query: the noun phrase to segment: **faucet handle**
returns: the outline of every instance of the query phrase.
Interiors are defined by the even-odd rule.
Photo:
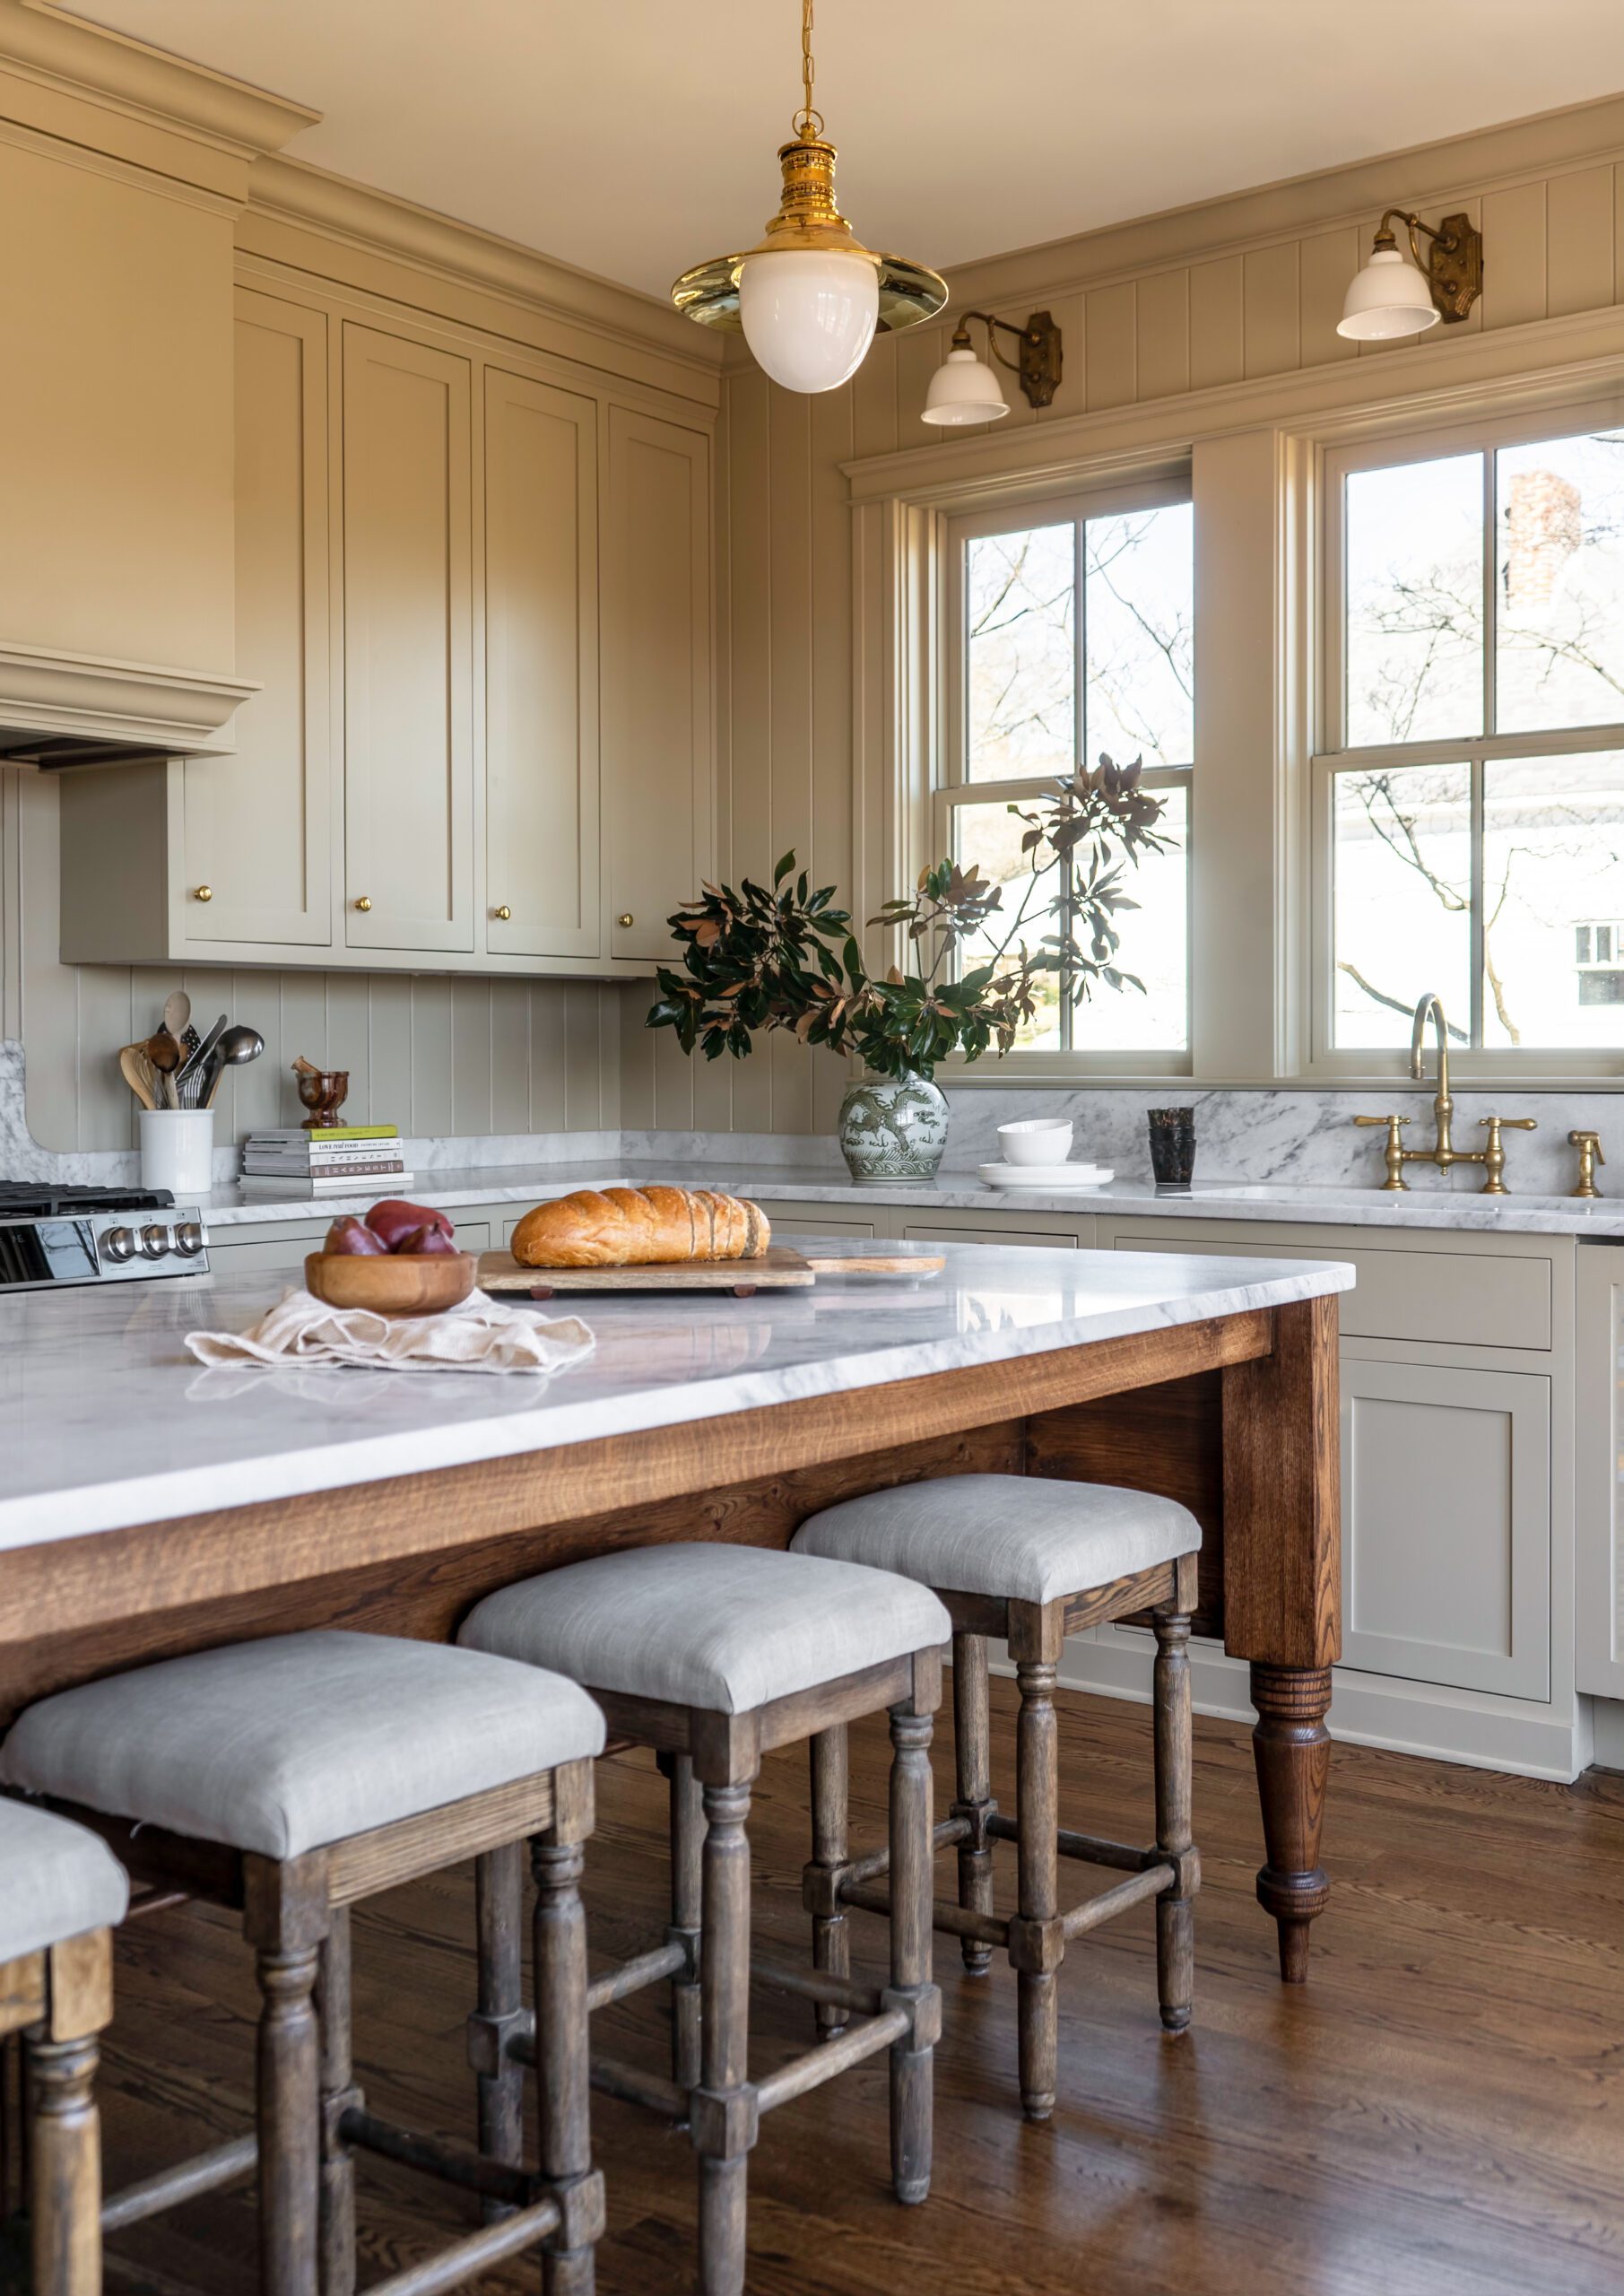
[[[1488,1139],[1483,1155],[1486,1175],[1483,1193],[1499,1195],[1507,1193],[1503,1182],[1505,1157],[1501,1136],[1504,1128],[1513,1128],[1531,1131],[1538,1128],[1537,1120],[1530,1118],[1511,1118],[1491,1115],[1479,1119],[1480,1127],[1488,1129]]]
[[[1403,1177],[1403,1168],[1407,1153],[1401,1142],[1401,1129],[1411,1122],[1411,1118],[1405,1116],[1393,1114],[1384,1117],[1357,1115],[1351,1119],[1357,1126],[1386,1129],[1385,1153],[1387,1177],[1382,1185],[1385,1192],[1403,1192],[1408,1187]]]
[[[1531,1118],[1514,1118],[1491,1116],[1479,1119],[1479,1126],[1499,1129],[1511,1128],[1532,1130],[1539,1128],[1537,1120]]]
[[[1359,1127],[1396,1127],[1407,1126],[1412,1121],[1408,1116],[1382,1116],[1355,1115],[1351,1120]]]

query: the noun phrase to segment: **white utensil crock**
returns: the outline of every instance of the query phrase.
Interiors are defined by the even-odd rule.
[[[178,1197],[196,1196],[211,1189],[214,1113],[212,1109],[143,1110],[138,1113],[142,1187],[169,1190]]]

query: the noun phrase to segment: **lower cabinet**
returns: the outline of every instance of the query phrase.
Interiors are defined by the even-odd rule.
[[[1345,1665],[1446,1685],[1541,1700],[1550,1694],[1551,1381],[1498,1370],[1446,1368],[1367,1357],[1345,1349],[1341,1370]]]
[[[1578,1451],[1576,1498],[1576,1684],[1580,1692],[1624,1700],[1624,1509],[1620,1503],[1624,1461],[1624,1247],[1584,1243],[1578,1248],[1576,1405]]]

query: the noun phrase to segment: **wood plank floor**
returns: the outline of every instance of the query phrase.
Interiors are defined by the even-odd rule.
[[[938,2059],[936,2180],[927,2205],[902,2212],[887,2189],[884,2060],[773,2115],[751,2164],[751,2296],[1616,2296],[1624,2283],[1624,1779],[1594,1773],[1571,1789],[1346,1747],[1336,1750],[1325,1852],[1337,1895],[1317,1930],[1310,1987],[1287,1993],[1276,1982],[1272,1932],[1252,1900],[1259,1839],[1248,1743],[1238,1726],[1197,1722],[1196,1814],[1206,1881],[1198,1910],[1196,2029],[1174,2041],[1157,2024],[1149,1907],[1074,1949],[1063,1975],[1061,2103],[1046,2127],[1026,2127],[1014,2100],[1013,1976],[967,1980],[951,1940],[936,1940],[948,2030]],[[225,1920],[190,1909],[154,1916],[120,1941],[117,2015],[104,2079],[109,2183],[119,2183],[247,2125],[255,1993],[244,1947]],[[470,1996],[471,1881],[465,1869],[363,1908],[357,1917],[358,2068],[378,2110],[460,2136],[470,2120],[460,2022]],[[678,2296],[690,2287],[694,2170],[686,2140],[599,2100],[595,2122],[611,2208],[598,2283],[605,2296]],[[650,1943],[664,1919],[663,1783],[638,1756],[604,1767],[588,1874],[595,1962]],[[109,2291],[248,2296],[254,2220],[248,2193],[220,2195],[117,2239]],[[1063,1696],[1064,1815],[1072,1825],[1139,1839],[1151,1835],[1147,1711],[1113,1702]],[[767,1764],[752,1822],[759,1926],[776,1949],[803,1950],[804,1756]],[[362,2167],[363,2286],[466,2223],[456,2200],[371,2164]],[[884,1727],[854,1733],[855,1836],[876,1840],[884,1806]],[[664,2067],[663,1996],[606,2018],[616,2050]],[[757,1991],[758,2071],[803,2041],[805,2007]],[[1012,1772],[1012,1696],[994,1684],[998,1778]],[[534,2291],[534,2268],[511,2266],[478,2284],[490,2292]],[[882,1926],[855,1917],[859,1959],[882,1960]],[[951,1795],[951,1721],[937,1737],[937,1804]]]

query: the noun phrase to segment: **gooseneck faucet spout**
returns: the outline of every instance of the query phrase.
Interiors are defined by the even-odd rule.
[[[1448,1026],[1441,999],[1435,992],[1428,991],[1419,999],[1414,1011],[1410,1066],[1411,1078],[1419,1082],[1424,1080],[1423,1039],[1429,1018],[1433,1023],[1436,1036],[1437,1086],[1435,1107],[1437,1122],[1436,1161],[1445,1165],[1452,1148],[1451,1129],[1454,1104],[1450,1094],[1448,1057]]]
[[[1503,1130],[1538,1128],[1534,1119],[1487,1116],[1479,1121],[1489,1135],[1482,1150],[1457,1150],[1451,1140],[1454,1103],[1449,1091],[1448,1027],[1441,998],[1429,990],[1415,1005],[1409,1070],[1413,1080],[1423,1081],[1423,1040],[1429,1018],[1436,1030],[1437,1085],[1434,1104],[1436,1137],[1430,1148],[1405,1148],[1401,1131],[1411,1119],[1397,1114],[1382,1117],[1358,1115],[1351,1119],[1356,1126],[1386,1129],[1385,1192],[1406,1191],[1405,1166],[1417,1162],[1431,1163],[1446,1174],[1456,1163],[1481,1164],[1485,1168],[1484,1194],[1505,1195]]]

